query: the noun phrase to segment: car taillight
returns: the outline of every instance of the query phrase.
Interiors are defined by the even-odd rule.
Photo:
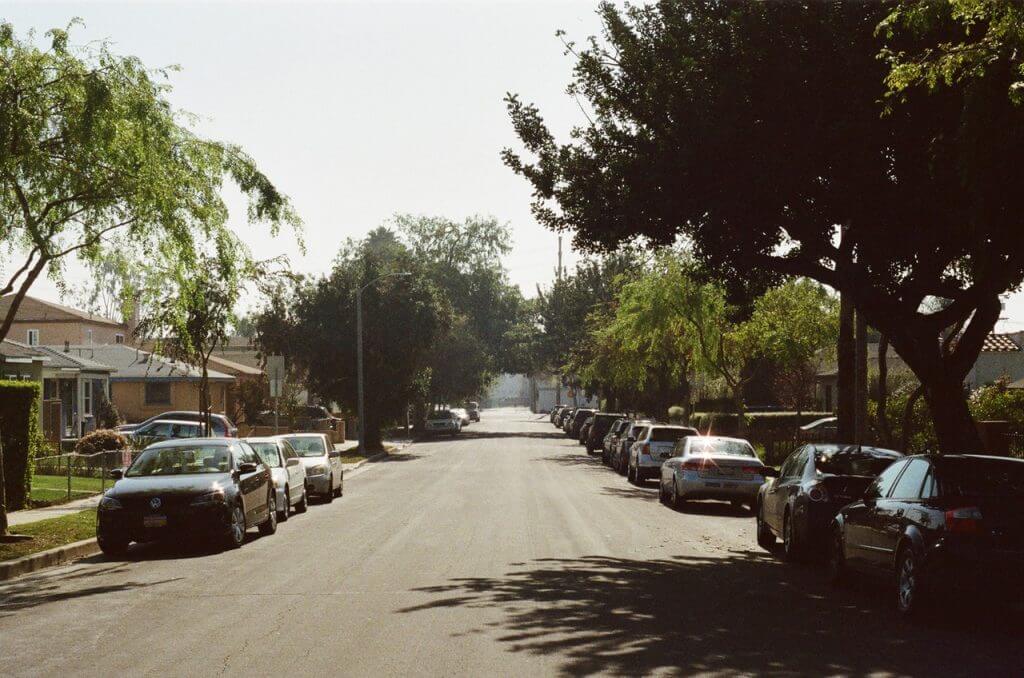
[[[823,502],[828,500],[828,493],[823,484],[814,484],[809,487],[807,491],[808,498],[812,501],[817,502]]]
[[[745,474],[760,475],[763,471],[763,467],[757,467],[749,466],[742,468],[742,472]]]
[[[705,464],[705,460],[687,460],[682,465],[683,470],[696,470],[698,471],[704,468]]]
[[[951,533],[964,534],[977,534],[980,530],[980,524],[982,519],[982,515],[980,509],[976,507],[965,507],[945,511],[945,526],[947,531]]]

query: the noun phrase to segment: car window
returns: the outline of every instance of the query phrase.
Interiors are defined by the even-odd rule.
[[[865,493],[865,497],[870,498],[878,498],[887,496],[889,492],[905,465],[905,462],[898,462],[892,464],[886,469],[874,480]]]
[[[780,478],[793,477],[801,474],[807,457],[806,448],[798,448],[786,459],[781,468],[780,473]]]
[[[247,463],[259,463],[259,459],[250,446],[246,443],[240,442],[236,450],[236,464]]]
[[[924,482],[921,494],[921,499],[929,499],[938,496],[935,474],[933,468],[930,468]]]
[[[897,453],[865,448],[861,449],[841,448],[827,448],[816,450],[814,457],[816,469],[822,473],[850,476],[876,476],[886,469],[894,460],[901,456]]]
[[[147,435],[156,436],[171,436],[171,424],[164,422],[157,422],[150,426],[145,432]]]
[[[302,457],[313,457],[322,456],[326,451],[324,444],[323,438],[319,436],[308,436],[304,437],[290,437],[285,439],[290,443],[298,455]]]
[[[693,434],[692,430],[663,427],[654,427],[651,431],[650,441],[655,442],[674,442],[689,435]]]
[[[648,427],[644,426],[634,427],[632,434],[627,437],[632,437],[636,440],[641,440],[645,438],[647,434]]]
[[[924,459],[913,459],[908,462],[905,470],[894,487],[890,496],[895,499],[916,499],[920,498],[921,490],[930,465]]]
[[[272,468],[278,468],[282,466],[277,445],[276,443],[268,442],[255,442],[250,444],[263,463]]]
[[[286,440],[282,440],[281,443],[282,451],[286,460],[289,459],[295,458],[298,456],[295,451],[290,444]]]
[[[1024,462],[1011,459],[995,459],[964,458],[942,460],[939,475],[943,495],[968,496],[1013,496],[1018,497],[1024,494]]]
[[[716,454],[750,457],[756,457],[756,453],[749,443],[739,440],[733,440],[699,437],[701,436],[694,436],[689,445],[688,454],[697,454],[701,455]]]
[[[132,477],[216,473],[226,473],[230,466],[228,451],[225,446],[176,446],[174,447],[152,447],[142,452],[127,470],[125,476]]]

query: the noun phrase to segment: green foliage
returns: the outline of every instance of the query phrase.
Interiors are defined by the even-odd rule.
[[[39,383],[28,381],[12,381],[0,380],[0,443],[3,449],[3,467],[6,496],[6,507],[8,511],[18,510],[26,506],[30,491],[32,475],[32,460],[36,457],[40,444],[40,435],[38,430],[40,387]]]
[[[117,431],[106,429],[99,429],[83,436],[76,442],[75,449],[76,454],[91,455],[101,452],[123,450],[128,448],[128,439],[123,435]]]
[[[802,412],[780,411],[749,413],[744,415],[746,435],[753,439],[763,436],[785,434],[794,434],[798,427],[821,418],[832,416],[829,412]],[[738,430],[737,425],[738,415],[730,412],[695,412],[690,415],[689,424],[703,433],[726,435],[735,435]]]
[[[1024,389],[1009,389],[1005,380],[989,385],[975,390],[971,395],[968,403],[974,418],[978,421],[1000,420],[1010,422],[1012,429],[1018,432],[1024,432]]]
[[[124,422],[117,408],[103,392],[97,404],[96,411],[96,421],[98,427],[105,428],[115,428]]]

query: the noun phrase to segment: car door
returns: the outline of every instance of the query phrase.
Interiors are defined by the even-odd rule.
[[[861,500],[850,505],[843,510],[844,520],[844,540],[847,561],[853,566],[863,568],[877,568],[883,559],[879,555],[879,539],[875,534],[879,528],[879,502],[888,496],[904,468],[906,463],[903,459],[890,465],[871,483]]]
[[[782,533],[783,525],[784,511],[790,497],[799,487],[807,461],[809,447],[805,446],[794,451],[787,459],[782,466],[779,477],[771,479],[763,497],[763,518],[776,533]]]
[[[284,464],[288,474],[290,495],[295,495],[288,498],[289,502],[294,501],[296,497],[300,497],[305,483],[305,475],[304,468],[297,454],[292,447],[287,441],[281,440],[279,442]]]
[[[334,478],[338,486],[342,484],[343,470],[343,465],[339,454],[335,453],[334,447],[328,436],[324,435],[322,437]]]
[[[875,518],[872,522],[873,528],[868,538],[872,545],[872,565],[881,568],[887,568],[892,566],[898,542],[912,516],[920,511],[922,486],[930,468],[929,462],[920,458],[914,458],[904,464],[904,469],[888,495],[877,500],[875,511]]]
[[[239,486],[243,501],[243,505],[247,518],[247,524],[256,524],[261,520],[267,511],[268,492],[267,484],[269,473],[255,453],[247,443],[241,442],[236,449],[236,470],[239,470],[242,463],[257,463],[257,471],[249,473],[239,473]]]

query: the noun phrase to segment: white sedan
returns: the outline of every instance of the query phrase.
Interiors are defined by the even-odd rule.
[[[717,436],[691,436],[679,441],[671,458],[662,464],[659,492],[661,502],[677,508],[692,499],[713,499],[730,501],[737,508],[744,505],[754,507],[759,489],[772,469],[765,467],[747,440]]]

